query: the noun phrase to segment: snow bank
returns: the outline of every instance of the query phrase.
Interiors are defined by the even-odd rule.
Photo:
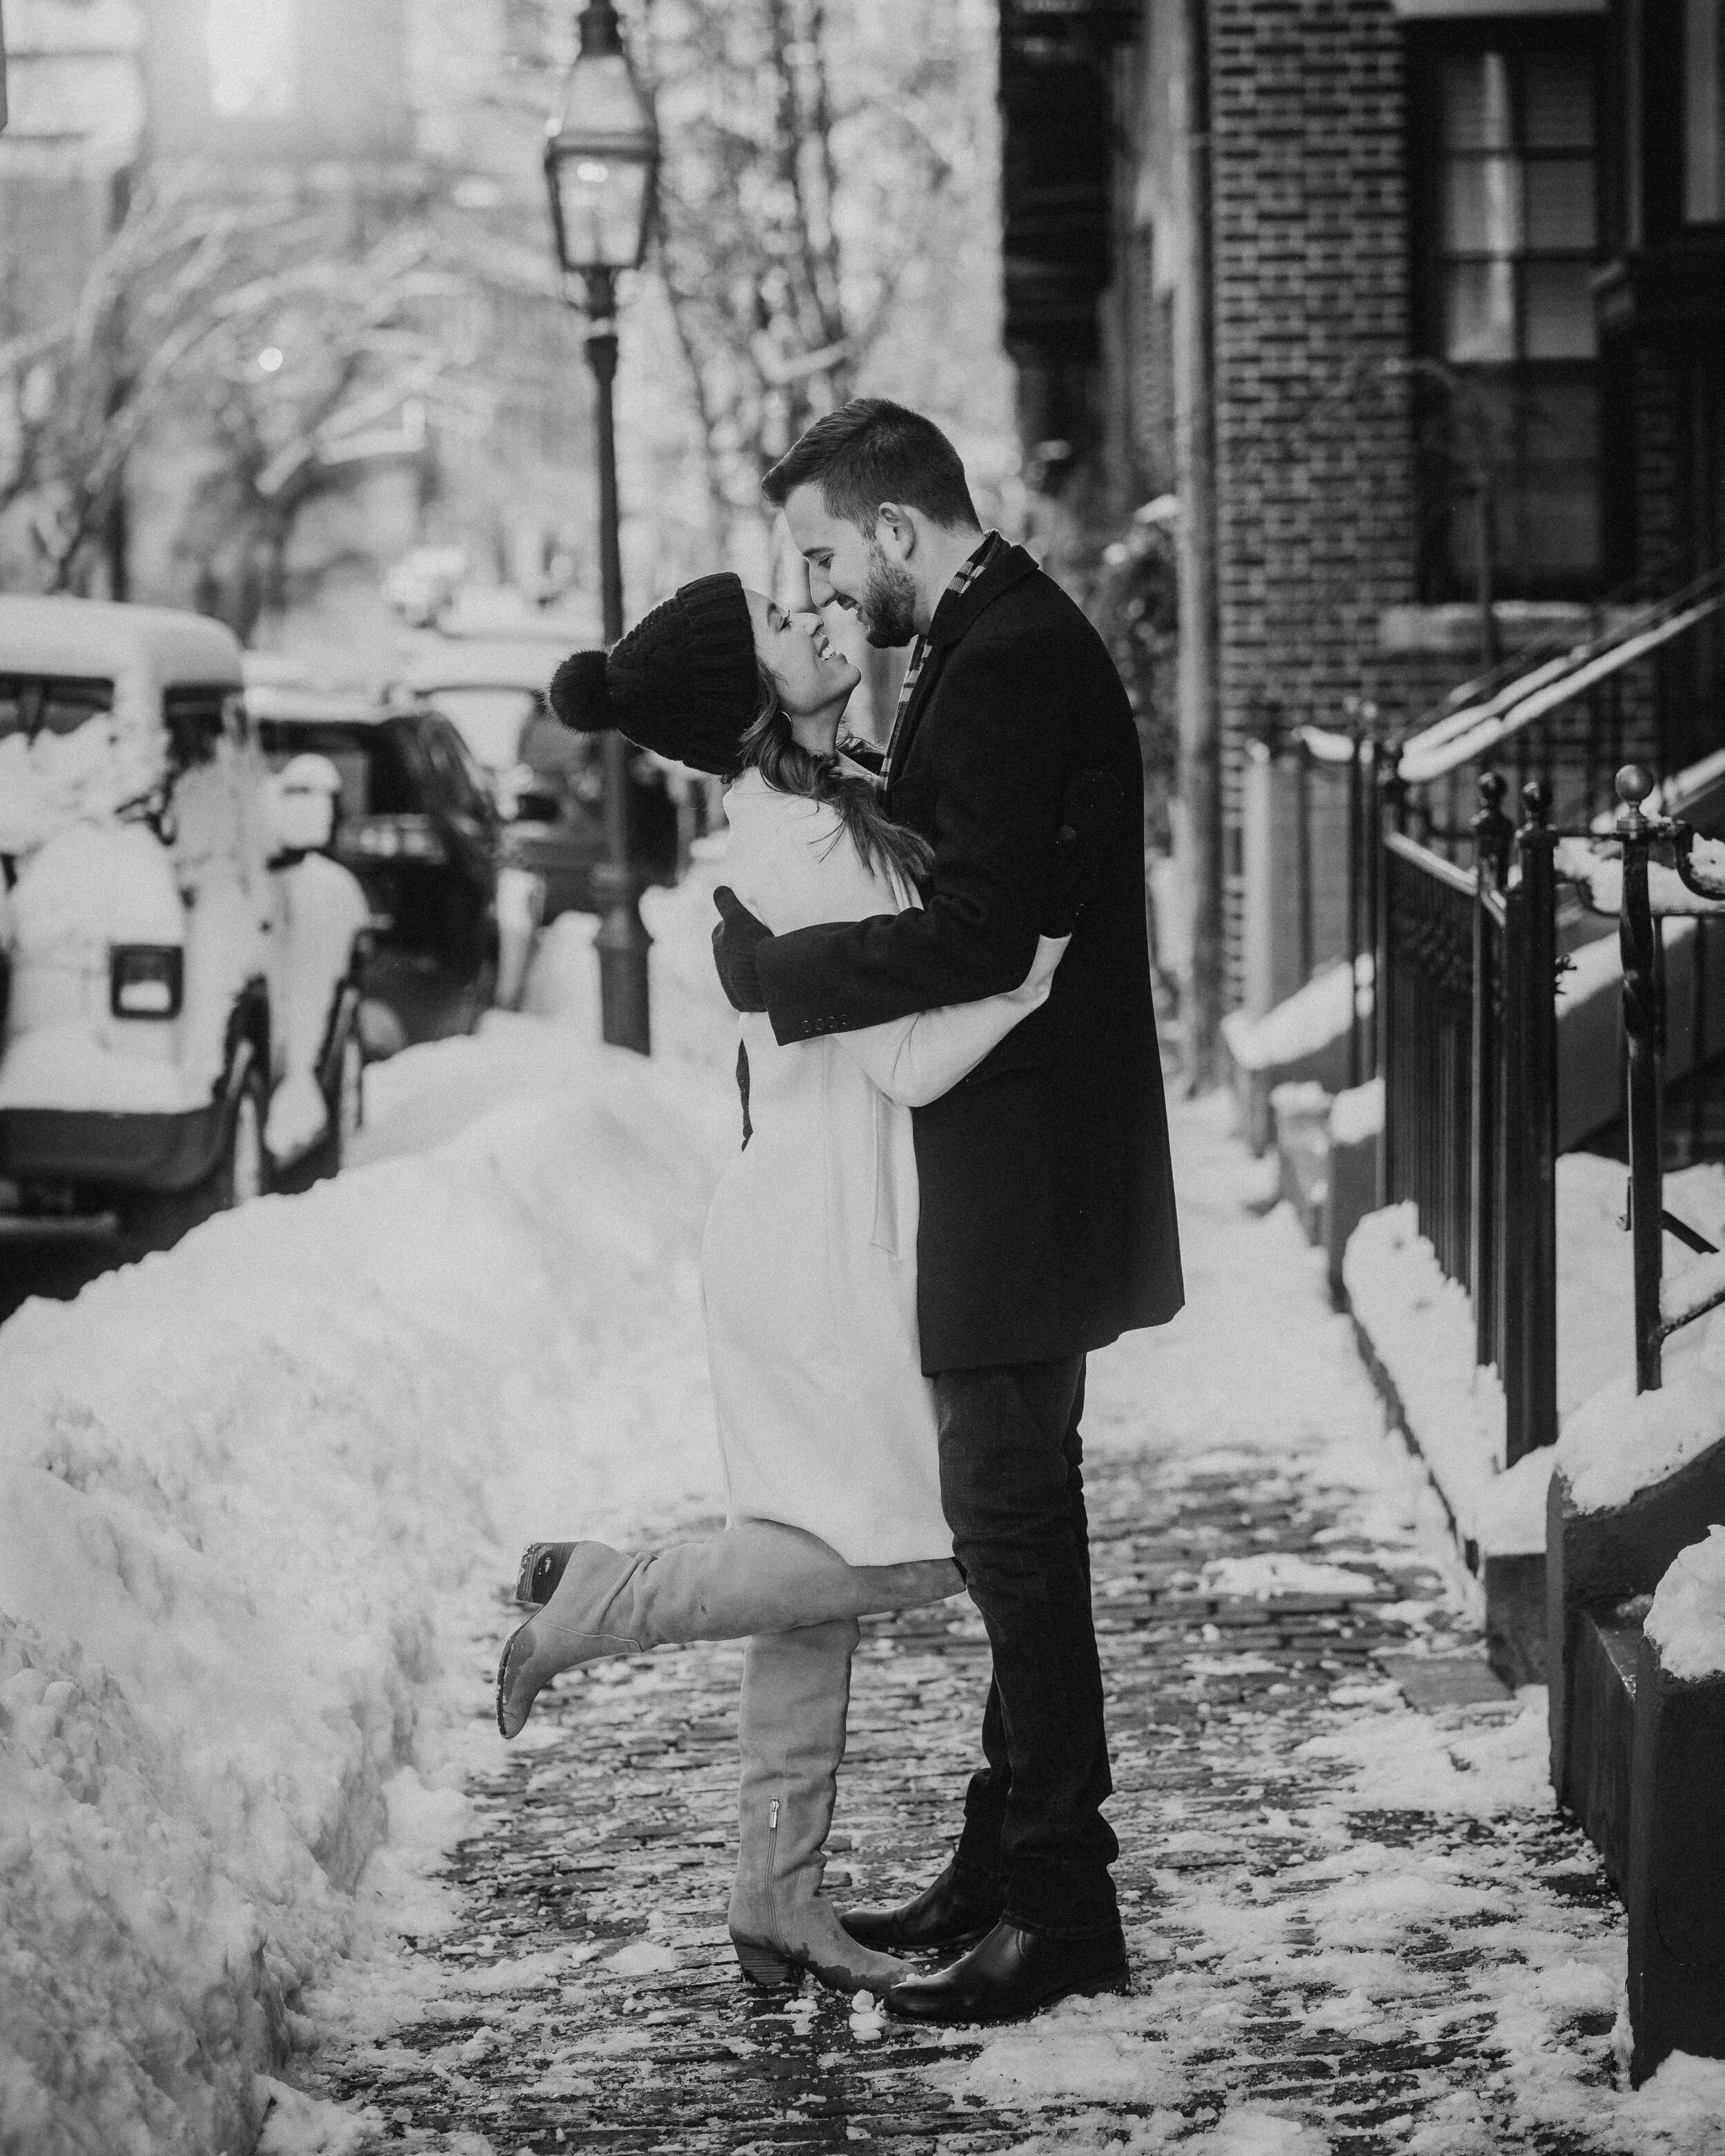
[[[28,2152],[250,2148],[269,2095],[264,2076],[305,2035],[298,1994],[338,1953],[364,1949],[367,1922],[354,1891],[393,1810],[411,1815],[419,1774],[438,1781],[449,1731],[483,1702],[468,1642],[485,1627],[521,1542],[545,1532],[630,1532],[650,1518],[720,1509],[698,1306],[698,1241],[716,1163],[735,1139],[736,1104],[710,1066],[604,1053],[571,1027],[509,1025],[403,1057],[379,1078],[369,1165],[296,1199],[267,1199],[205,1225],[170,1253],[97,1280],[71,1305],[28,1303],[0,1332],[0,2143]]]
[[[1710,1526],[1706,1539],[1681,1551],[1660,1582],[1644,1628],[1659,1650],[1665,1669],[1677,1678],[1697,1679],[1725,1673],[1725,1526]]]

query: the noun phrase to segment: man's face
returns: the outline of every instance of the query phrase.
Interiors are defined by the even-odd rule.
[[[856,613],[870,644],[883,649],[908,644],[916,634],[916,585],[906,564],[882,545],[878,534],[865,535],[850,521],[833,516],[826,510],[818,482],[809,482],[792,490],[783,509],[791,536],[808,564],[811,598],[817,608],[835,603]]]

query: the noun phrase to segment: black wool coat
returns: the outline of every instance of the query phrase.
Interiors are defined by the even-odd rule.
[[[999,552],[966,593],[942,599],[888,776],[889,811],[934,844],[932,887],[924,910],[799,930],[761,945],[761,978],[775,1035],[782,1044],[870,1025],[1015,988],[1028,973],[1036,946],[1065,786],[1078,770],[1096,765],[1114,773],[1126,796],[1094,895],[1081,915],[1047,1000],[945,1097],[913,1112],[920,1191],[918,1314],[924,1372],[1056,1359],[1106,1345],[1126,1330],[1167,1322],[1183,1301],[1173,1188],[1148,965],[1140,752],[1128,701],[1105,646],[1080,609],[1021,548]]]

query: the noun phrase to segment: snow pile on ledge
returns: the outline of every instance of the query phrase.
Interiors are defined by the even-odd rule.
[[[1476,1366],[1474,1317],[1466,1292],[1443,1273],[1430,1241],[1418,1232],[1416,1209],[1410,1200],[1366,1216],[1349,1241],[1343,1264],[1344,1283],[1353,1313],[1400,1399],[1407,1424],[1463,1539],[1476,1543],[1482,1555],[1522,1554],[1543,1549],[1548,1458],[1532,1454],[1509,1473],[1502,1471],[1506,1408],[1495,1372]]]
[[[1339,1147],[1362,1144],[1380,1137],[1384,1125],[1384,1084],[1381,1076],[1336,1094],[1331,1108],[1330,1134],[1333,1144]]]
[[[1661,1580],[1644,1628],[1658,1649],[1666,1671],[1681,1679],[1697,1679],[1725,1673],[1725,1527],[1712,1525],[1705,1539],[1681,1551]]]
[[[598,1051],[585,1030],[503,1020],[480,1039],[404,1055],[378,1088],[373,1152],[435,1138],[488,1094],[504,1103],[427,1154],[382,1159],[295,1199],[265,1199],[206,1224],[172,1252],[96,1281],[72,1305],[29,1303],[0,1330],[0,2146],[32,2152],[250,2148],[265,2103],[264,2075],[306,2031],[295,2010],[301,1987],[366,1934],[354,1889],[393,1813],[406,1820],[457,1799],[419,1787],[476,1702],[473,1649],[521,1541],[544,1532],[628,1532],[651,1517],[720,1507],[697,1296],[699,1237],[716,1160],[734,1139],[735,1102],[710,1070]],[[446,1098],[469,1060],[484,1074],[453,1112]]]
[[[1725,1322],[1718,1317],[1698,1322],[1699,1349],[1679,1358],[1666,1342],[1667,1368],[1661,1389],[1635,1395],[1632,1374],[1623,1376],[1593,1396],[1566,1425],[1556,1450],[1556,1465],[1565,1474],[1574,1503],[1582,1512],[1602,1511],[1621,1505],[1725,1439]]]
[[[1618,1162],[1574,1153],[1557,1161],[1558,1413],[1563,1435],[1554,1452],[1585,1509],[1620,1502],[1725,1431],[1725,1332],[1718,1319],[1702,1321],[1666,1342],[1665,1389],[1635,1399],[1630,1237],[1623,1229],[1626,1172]],[[1418,1232],[1414,1206],[1409,1202],[1368,1216],[1349,1242],[1343,1278],[1355,1316],[1401,1399],[1412,1433],[1462,1534],[1490,1555],[1542,1552],[1551,1450],[1533,1452],[1504,1473],[1504,1404],[1495,1373],[1475,1367],[1472,1305],[1463,1289],[1444,1275],[1430,1241]],[[1711,1163],[1666,1177],[1666,1206],[1717,1240],[1725,1220],[1725,1168]],[[1667,1282],[1686,1298],[1709,1266],[1668,1236],[1664,1247]]]
[[[1230,1014],[1222,1027],[1230,1055],[1240,1069],[1251,1073],[1290,1065],[1314,1055],[1347,1034],[1351,1023],[1349,968],[1345,959],[1317,975],[1262,1017],[1253,1020],[1243,1013]],[[1360,1017],[1369,1017],[1373,1008],[1373,959],[1366,952],[1354,961],[1354,998]]]

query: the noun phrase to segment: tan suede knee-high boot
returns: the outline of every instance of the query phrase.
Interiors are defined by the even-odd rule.
[[[909,1965],[862,1946],[842,1929],[834,1907],[821,1891],[839,1769],[845,1753],[851,1660],[860,1634],[855,1620],[849,1618],[750,1638],[746,1654],[740,1712],[741,1775],[738,1866],[728,1910],[728,1928],[744,1973],[757,1983],[780,1984],[801,1967],[834,1989],[882,1991],[912,1972]]]
[[[852,1568],[826,1543],[807,1532],[774,1522],[747,1521],[716,1534],[631,1553],[598,1543],[575,1543],[549,1602],[511,1636],[499,1663],[496,1714],[501,1734],[511,1738],[524,1726],[538,1691],[559,1671],[591,1660],[635,1653],[673,1642],[742,1637],[932,1602],[962,1591],[962,1578],[950,1560],[922,1560],[885,1567]]]

